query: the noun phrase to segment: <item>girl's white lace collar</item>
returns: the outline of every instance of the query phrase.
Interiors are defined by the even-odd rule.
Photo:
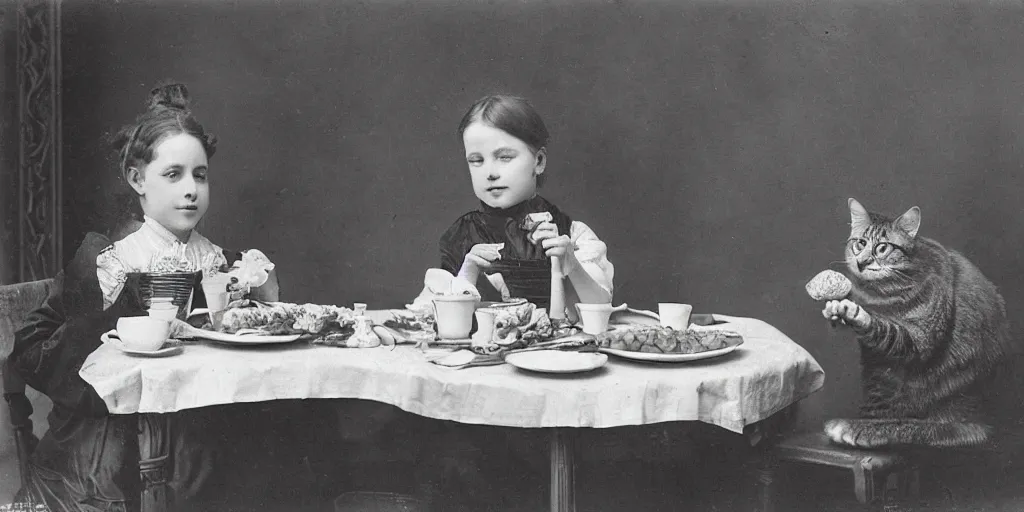
[[[129,273],[154,271],[153,265],[163,256],[173,254],[177,265],[183,268],[202,270],[215,269],[227,262],[220,247],[214,244],[193,229],[187,243],[183,243],[171,232],[154,219],[145,216],[143,225],[136,231],[102,251],[97,258],[97,275],[104,300],[104,310],[113,304],[121,293]]]
[[[164,241],[169,245],[182,243],[177,236],[153,218],[144,215],[144,222],[140,230],[146,230],[155,236]],[[193,243],[197,238],[198,233],[194,230],[189,233],[189,238],[185,245]]]

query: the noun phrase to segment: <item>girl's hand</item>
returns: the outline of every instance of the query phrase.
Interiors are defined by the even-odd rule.
[[[871,326],[872,317],[857,304],[847,299],[839,301],[833,300],[827,302],[822,313],[824,317],[833,321],[840,320],[845,324],[850,326],[858,330],[864,330]]]
[[[504,244],[485,244],[481,243],[473,246],[465,258],[464,263],[471,263],[478,268],[489,268],[493,261],[500,259],[500,255],[499,251],[503,248]]]
[[[483,243],[474,245],[466,255],[462,266],[459,272],[459,277],[463,277],[472,284],[476,284],[480,269],[491,267],[491,262],[500,259],[500,250],[504,248],[504,244],[488,244]]]
[[[563,273],[566,276],[575,266],[574,246],[571,239],[568,235],[559,235],[557,225],[551,222],[543,222],[536,227],[530,235],[531,240],[545,249],[545,255],[550,258],[557,257],[562,261]]]
[[[571,239],[566,235],[559,235],[557,225],[551,222],[542,222],[530,233],[529,237],[532,242],[539,245],[545,249],[545,255],[548,257],[563,257],[570,252],[572,244]]]

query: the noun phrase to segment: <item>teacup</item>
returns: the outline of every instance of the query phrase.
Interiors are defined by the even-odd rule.
[[[111,337],[112,342],[127,350],[140,351],[155,351],[161,348],[167,340],[170,333],[170,322],[166,320],[149,316],[135,316],[133,317],[120,317],[117,322],[117,340]]]
[[[225,310],[230,301],[230,293],[225,291],[204,291],[208,312],[210,316],[211,322],[214,329],[220,329]]]
[[[582,321],[584,333],[595,335],[603,333],[608,330],[610,316],[613,308],[610,303],[591,304],[583,303],[577,303],[576,308]]]
[[[216,292],[226,292],[228,286],[231,282],[232,275],[225,273],[218,273],[202,277],[201,285],[205,293]]]
[[[230,293],[225,291],[204,291],[207,307],[212,312],[225,310],[230,300]]]
[[[477,326],[477,330],[473,335],[472,340],[474,344],[489,344],[493,339],[495,324],[495,320],[498,310],[490,308],[478,308],[475,312]]]
[[[155,318],[170,322],[176,318],[179,310],[179,307],[169,302],[154,302],[147,310],[149,316]]]
[[[665,327],[670,327],[675,330],[686,330],[689,326],[692,310],[692,306],[688,304],[674,303],[659,303],[659,316],[661,325]]]
[[[476,296],[467,294],[461,295],[452,295],[438,296],[433,299],[438,336],[443,339],[455,340],[468,338],[472,329],[472,321],[478,300]]]

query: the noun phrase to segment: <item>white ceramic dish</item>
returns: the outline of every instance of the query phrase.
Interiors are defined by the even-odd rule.
[[[554,350],[537,350],[510,354],[505,357],[505,362],[524,370],[546,373],[574,373],[590,371],[604,366],[607,361],[607,356],[599,353],[590,353]]]
[[[651,362],[668,362],[668,363],[693,361],[717,357],[730,353],[741,345],[737,344],[729,347],[697,353],[689,354],[670,354],[654,353],[630,351],[607,348],[599,348],[600,352],[613,355],[627,359]]]
[[[101,341],[127,354],[145,357],[161,357],[174,355],[183,351],[183,346],[172,346],[150,351],[146,350],[134,350],[126,348],[119,344],[119,339],[116,330],[112,330],[101,335]]]
[[[660,325],[660,318],[657,313],[651,311],[629,308],[626,303],[621,305],[613,308],[609,321],[609,325],[622,325],[637,324]]]
[[[130,346],[132,350],[151,352],[161,348],[170,336],[170,325],[169,321],[145,315],[141,316],[121,317],[117,319],[116,330],[122,346]]]
[[[497,309],[510,307],[519,306],[526,303],[528,301],[525,299],[517,298],[515,299],[511,299],[508,301],[482,301],[479,305],[480,308],[484,308]]]
[[[174,320],[178,312],[178,308],[172,304],[155,304],[147,311],[149,316],[155,318],[170,322]]]
[[[454,295],[450,296],[438,296],[432,299],[434,307],[436,325],[438,336],[443,339],[464,339],[469,337],[476,307],[479,301],[474,295]]]
[[[241,330],[237,333],[232,334],[202,329],[192,329],[187,333],[191,336],[201,339],[215,341],[228,344],[243,345],[256,345],[294,342],[302,337],[302,334],[279,335],[269,335],[257,334],[252,330]]]

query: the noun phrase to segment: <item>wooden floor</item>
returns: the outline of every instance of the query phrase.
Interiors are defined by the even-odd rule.
[[[691,468],[629,464],[614,466],[582,466],[579,470],[577,511],[584,512],[650,511],[755,512],[758,504],[750,484],[740,476],[727,471],[702,471]],[[534,512],[547,510],[546,479],[535,475],[518,475],[491,481],[471,494],[464,489],[454,490],[434,505],[433,512]],[[916,508],[906,505],[896,510],[940,512],[1024,512],[1024,490],[1017,475],[1007,475],[1000,479],[981,483],[961,481],[927,491]],[[791,512],[842,512],[862,510],[853,498],[852,489],[842,475],[802,474],[791,479],[781,487],[777,510]],[[239,491],[250,495],[218,510],[243,511],[332,511],[331,495],[345,489],[311,491],[291,492],[279,485],[273,489]],[[408,487],[387,480],[394,477],[378,473],[362,475],[369,479],[379,478],[379,485],[358,487],[408,492]]]
[[[750,474],[745,472],[741,456],[725,451],[718,458],[705,455],[698,467],[697,461],[585,461],[577,467],[577,512],[651,511],[754,512],[758,509],[757,494]],[[362,465],[344,474],[329,475],[331,470],[297,461],[290,467],[268,468],[266,481],[241,484],[226,492],[226,501],[214,508],[219,511],[300,511],[331,512],[333,498],[349,490],[371,490],[416,493],[415,474],[407,460],[380,467]],[[448,484],[433,508],[433,512],[536,512],[548,509],[547,474],[513,460],[491,459],[475,472]],[[899,510],[938,512],[1024,512],[1024,475],[980,470],[954,470],[949,474],[934,473],[922,476],[922,502],[915,507],[905,504]],[[851,479],[847,473],[829,470],[791,468],[779,481],[777,510],[781,512],[842,512],[862,510],[854,499]],[[282,471],[291,472],[291,478],[281,478]],[[307,473],[294,469],[305,465]]]
[[[617,450],[599,447],[602,438],[623,437],[623,432],[607,432],[579,439],[584,455],[577,463],[577,512],[651,511],[754,512],[759,508],[748,445],[735,442],[743,439],[717,428],[701,432],[701,443],[657,441],[685,436],[688,432],[641,429]],[[416,494],[422,492],[423,466],[416,463],[415,447],[436,442],[430,436],[406,435],[407,446],[397,443],[384,453],[377,446],[382,442],[347,444],[328,434],[312,440],[304,453],[269,439],[249,444],[228,456],[232,473],[226,473],[203,503],[182,507],[189,512],[330,512],[334,498],[348,491],[367,490]],[[523,449],[495,448],[457,477],[450,477],[435,501],[431,512],[535,512],[548,510],[548,477],[542,445],[534,457],[516,456]],[[961,468],[957,471],[922,473],[922,505],[898,509],[925,512],[1024,512],[1024,471],[1013,472],[980,468]],[[779,477],[777,512],[843,512],[861,510],[854,499],[851,475],[842,471],[817,468],[790,468]],[[319,426],[303,433],[309,437],[322,430]],[[393,434],[384,438],[392,440],[401,437]]]

